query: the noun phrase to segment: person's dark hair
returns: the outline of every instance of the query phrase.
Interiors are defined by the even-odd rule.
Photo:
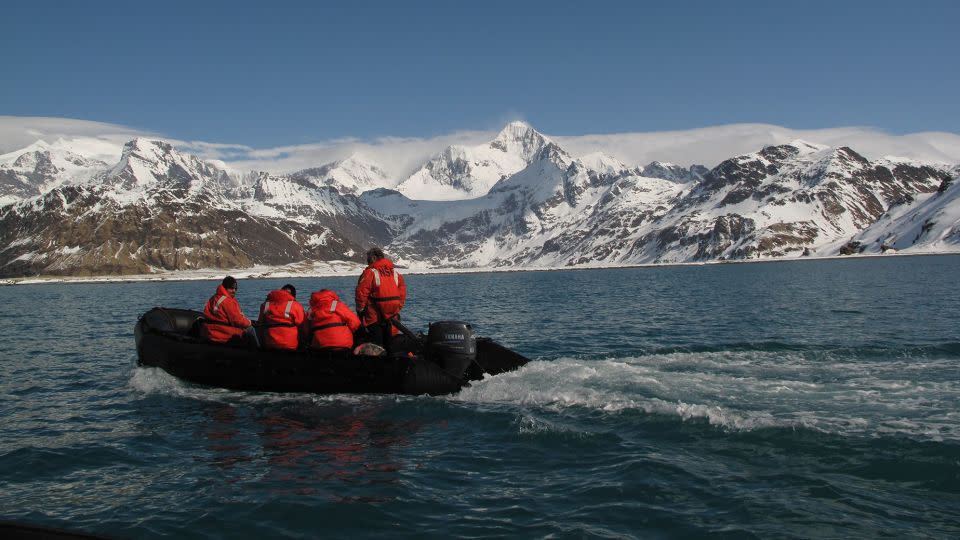
[[[378,247],[372,247],[367,251],[366,255],[368,263],[373,262],[380,259],[386,257],[382,249]]]
[[[291,284],[286,284],[280,289],[288,291],[295,299],[296,297],[296,291],[295,287]]]
[[[234,277],[230,276],[226,276],[222,281],[222,286],[226,289],[237,289],[237,281]]]

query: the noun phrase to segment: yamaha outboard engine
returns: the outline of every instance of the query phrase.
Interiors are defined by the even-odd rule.
[[[449,374],[462,379],[468,367],[475,361],[477,348],[475,335],[470,324],[462,321],[439,321],[430,324],[427,339],[427,354],[430,359],[437,363]]]

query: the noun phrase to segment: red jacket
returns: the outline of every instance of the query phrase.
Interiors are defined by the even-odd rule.
[[[356,290],[356,299],[357,311],[361,318],[363,326],[369,326],[376,323],[380,320],[380,314],[389,319],[399,314],[406,300],[406,286],[403,277],[395,270],[392,262],[386,258],[381,258],[367,267],[360,276]],[[398,333],[395,327],[391,329],[394,336]]]
[[[244,316],[237,300],[229,294],[221,284],[214,295],[209,299],[204,308],[205,323],[201,325],[200,336],[214,343],[225,343],[242,336],[245,329],[251,325],[251,321]]]
[[[258,320],[258,324],[262,330],[263,340],[262,347],[272,349],[296,350],[299,345],[299,328],[305,319],[305,313],[303,307],[288,291],[281,289],[272,291],[268,294],[265,302],[261,305]]]
[[[360,320],[348,306],[340,300],[336,293],[328,290],[314,292],[311,296],[309,304],[309,314],[305,326],[311,337],[310,347],[315,348],[353,348],[353,334],[360,326]]]

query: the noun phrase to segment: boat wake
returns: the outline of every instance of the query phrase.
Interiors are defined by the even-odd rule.
[[[960,442],[960,364],[952,347],[896,350],[752,350],[740,348],[725,351],[671,352],[609,358],[563,358],[531,362],[517,371],[487,377],[452,395],[444,397],[339,394],[329,395],[234,391],[187,384],[159,369],[139,367],[132,372],[129,385],[140,393],[215,402],[267,404],[282,402],[344,403],[363,404],[417,400],[435,400],[472,405],[491,404],[567,414],[582,411],[604,415],[619,415],[635,412],[687,422],[702,422],[726,431],[751,431],[769,428],[806,429],[844,436],[879,437],[891,436],[934,441]]]
[[[956,412],[960,397],[960,379],[954,375],[959,365],[954,355],[896,356],[871,357],[826,351],[740,351],[684,352],[604,359],[561,358],[551,361],[535,361],[515,372],[481,380],[450,398],[466,402],[510,404],[552,411],[590,410],[613,415],[635,410],[647,414],[674,417],[682,421],[702,421],[729,431],[749,431],[767,428],[805,428],[832,434],[873,437],[896,436],[938,441],[960,441],[960,415]]]

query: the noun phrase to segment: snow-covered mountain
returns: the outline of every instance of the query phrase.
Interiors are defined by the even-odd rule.
[[[710,169],[654,162],[645,166],[628,165],[600,152],[576,158],[526,124],[510,123],[487,145],[448,148],[399,184],[361,155],[288,174],[257,172],[234,173],[160,141],[136,138],[117,150],[101,148],[90,155],[70,142],[38,143],[0,158],[0,276],[49,275],[110,275],[207,268],[232,268],[337,260],[358,260],[370,244],[383,245],[400,263],[412,267],[553,267],[748,259],[890,252],[960,252],[960,166],[889,158],[871,162],[849,147],[832,148],[799,140],[731,158]]]
[[[872,253],[883,253],[891,251],[908,250],[919,253],[925,252],[934,253],[946,251],[956,251],[960,242],[960,165],[951,171],[951,177],[943,181],[936,191],[922,194],[885,212],[878,220],[857,235],[841,249]]]
[[[147,273],[157,270],[248,267],[257,264],[277,265],[306,260],[357,259],[370,241],[385,243],[391,236],[390,225],[358,203],[357,197],[301,179],[258,174],[241,183],[219,168],[176,150],[165,142],[137,139],[127,144],[118,163],[80,183],[62,183],[47,193],[0,208],[0,273],[7,275],[63,274],[87,275]]]
[[[683,192],[683,184],[661,179],[642,177],[634,170],[616,167],[599,172],[583,160],[573,158],[555,144],[548,142],[523,170],[499,182],[483,197],[471,200],[443,202],[411,201],[398,193],[366,193],[362,200],[382,214],[406,217],[407,225],[390,247],[400,260],[410,265],[483,267],[518,266],[550,267],[615,260],[627,246],[623,243],[624,233],[666,212]]]
[[[575,160],[550,143],[524,170],[498,183],[484,198],[438,203],[410,201],[397,194],[365,194],[364,201],[385,215],[404,216],[409,224],[390,246],[407,264],[434,266],[527,266],[550,267],[580,265],[679,262],[835,254],[890,209],[929,196],[952,177],[946,168],[891,160],[873,164],[849,148],[834,149],[799,141],[726,160],[694,182],[680,174],[667,179],[644,176],[645,169],[604,168],[603,173],[583,160]],[[941,235],[953,239],[938,250],[960,250],[952,225]]]
[[[382,166],[367,160],[362,156],[355,154],[345,159],[336,161],[316,168],[305,169],[289,175],[293,178],[308,181],[315,185],[323,185],[331,187],[343,193],[358,195],[365,191],[390,185],[391,181]]]
[[[701,165],[696,165],[686,168],[670,163],[654,161],[642,168],[641,173],[644,176],[669,180],[682,183],[697,182],[701,181],[710,170]]]
[[[514,174],[526,167],[550,140],[523,122],[511,122],[489,143],[473,147],[451,146],[429,161],[396,187],[397,191],[412,199],[423,200],[458,200],[478,197],[487,193],[497,182]]]
[[[84,182],[107,167],[107,163],[95,158],[86,157],[74,152],[62,140],[52,144],[39,140],[28,147],[16,152],[0,155],[0,206],[45,193],[64,183]]]
[[[949,175],[947,171],[929,166],[900,163],[873,164],[849,148],[832,149],[795,140],[792,144],[765,148],[759,152],[730,159],[714,168],[680,200],[674,209],[656,225],[656,257],[650,248],[646,259],[667,262],[793,256],[807,254],[832,255],[838,252],[827,248],[852,237],[870,225],[891,207],[913,200],[918,195],[935,191]]]

